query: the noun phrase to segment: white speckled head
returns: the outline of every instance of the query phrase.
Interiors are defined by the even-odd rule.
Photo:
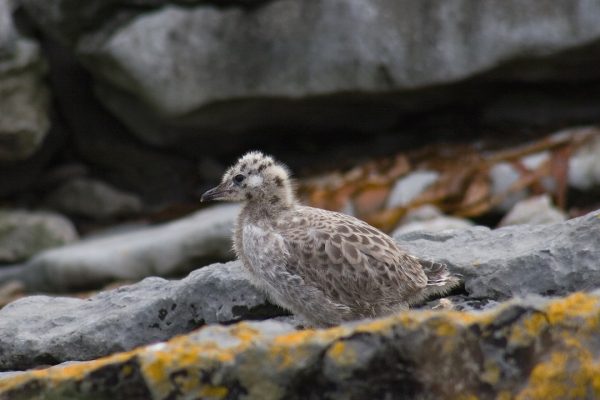
[[[295,201],[289,172],[286,166],[276,161],[271,157],[257,151],[252,151],[241,157],[237,162],[225,172],[220,185],[208,191],[202,196],[202,200],[222,200],[256,202],[264,202],[274,206],[282,206],[291,205]]]

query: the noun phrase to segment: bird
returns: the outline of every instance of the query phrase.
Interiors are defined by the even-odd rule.
[[[301,205],[298,201],[289,169],[282,163],[258,151],[251,151],[244,155],[224,173],[220,184],[204,193],[200,201],[219,200],[243,203],[234,228],[233,247],[254,285],[265,292],[271,301],[303,319],[307,326],[328,327],[355,320],[385,316],[405,310],[431,296],[445,294],[459,283],[459,279],[451,274],[444,264],[420,259],[407,253],[389,236],[358,218],[337,212]]]

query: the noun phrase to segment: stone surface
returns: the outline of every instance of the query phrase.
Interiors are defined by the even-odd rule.
[[[76,178],[65,183],[48,195],[44,202],[49,207],[70,215],[75,215],[98,219],[107,219],[139,213],[142,209],[142,204],[139,198],[132,194],[124,192],[101,181],[87,178]]]
[[[34,212],[22,210],[5,210],[0,210],[0,263],[20,262],[44,250],[65,245],[74,241],[78,238],[77,232],[71,222],[61,215],[45,212]]]
[[[54,95],[71,135],[72,149],[80,160],[90,167],[98,178],[125,190],[138,194],[146,204],[157,207],[174,202],[189,201],[193,199],[191,195],[198,184],[196,164],[193,160],[184,158],[171,152],[150,147],[131,137],[127,129],[102,106],[93,94],[90,76],[79,64],[72,53],[52,40],[47,38],[44,44],[45,54],[51,67],[49,76]],[[195,153],[194,159],[199,156]]]
[[[402,220],[399,227],[392,233],[392,236],[403,234],[416,231],[421,231],[438,232],[451,229],[456,230],[464,229],[473,226],[472,222],[466,219],[448,216],[441,213],[435,206],[429,205],[425,205],[409,212]]]
[[[579,293],[554,301],[532,298],[515,302],[484,313],[413,311],[385,319],[357,323],[325,330],[292,332],[289,325],[272,322],[242,323],[227,327],[215,326],[204,328],[192,334],[99,360],[4,376],[0,381],[0,399],[61,398],[128,399],[188,399],[193,398],[267,400],[290,399],[456,399],[460,398],[501,399],[509,398],[550,400],[599,397],[598,373],[600,304],[599,292],[588,295]]]
[[[398,180],[394,185],[387,201],[387,207],[390,208],[408,205],[413,200],[438,179],[440,173],[433,171],[421,170],[417,170]]]
[[[494,196],[500,195],[508,191],[512,185],[516,183],[522,175],[515,166],[505,162],[501,162],[494,165],[490,171],[491,189]],[[505,197],[498,207],[501,211],[507,212],[513,208],[518,202],[525,199],[530,194],[526,188],[512,193]],[[519,160],[520,163],[529,170],[533,170],[539,167],[549,159],[549,152],[534,153]],[[542,182],[545,188],[550,191],[553,189],[547,180]]]
[[[239,263],[226,263],[207,266],[193,272],[182,280],[169,281],[158,277],[147,278],[139,283],[100,293],[87,299],[41,296],[26,297],[12,303],[0,310],[0,370],[29,368],[41,364],[52,364],[73,360],[89,360],[120,351],[130,350],[137,346],[169,339],[176,335],[188,332],[204,324],[227,323],[241,319],[256,318],[277,315],[282,310],[268,304],[265,296],[251,285]]]
[[[501,221],[498,226],[504,226],[524,224],[548,224],[557,223],[565,221],[567,217],[565,213],[551,204],[551,198],[547,195],[542,195],[523,200],[517,203]]]
[[[600,187],[600,135],[598,135],[579,150],[570,158],[569,167],[569,184],[573,187],[580,190],[591,190],[589,189]]]
[[[456,231],[447,231],[439,233],[415,232],[394,236],[404,249],[421,258],[446,263],[451,271],[461,274],[465,282],[465,289],[472,298],[502,299],[531,293],[559,295],[579,290],[588,290],[600,286],[600,248],[597,244],[600,240],[600,210],[584,216],[561,223],[545,225],[516,225],[493,230],[483,227],[477,227]]]
[[[524,58],[546,57],[595,43],[600,35],[596,19],[600,12],[598,4],[583,0],[567,2],[546,2],[543,7],[524,6],[518,1],[492,1],[483,3],[466,0],[446,1],[442,7],[405,0],[325,0],[309,2],[286,0],[264,2],[258,7],[217,7],[189,2],[184,5],[170,5],[163,1],[143,2],[148,7],[139,7],[140,1],[91,1],[73,6],[69,1],[24,0],[25,7],[42,28],[69,42],[96,77],[97,93],[108,107],[145,142],[160,145],[180,144],[201,134],[237,133],[283,126],[295,126],[290,120],[311,128],[343,129],[349,126],[372,133],[374,124],[388,128],[398,116],[369,113],[364,106],[373,104],[374,98],[347,98],[342,102],[324,99],[342,93],[387,95],[407,90],[456,82]],[[544,62],[542,67],[508,71],[511,79],[534,81],[560,75],[561,69]],[[416,102],[399,97],[380,99],[381,103],[400,111],[415,110],[439,102],[439,96]],[[352,107],[358,100],[363,102],[361,108]]]
[[[225,205],[205,209],[176,221],[131,232],[122,232],[85,240],[68,246],[41,253],[16,270],[12,270],[4,276],[0,273],[0,283],[4,280],[21,280],[29,290],[65,291],[83,288],[98,287],[110,281],[139,279],[149,276],[169,276],[186,273],[199,265],[218,260],[225,260],[233,258],[231,250],[231,232],[239,207],[235,205]]]
[[[43,80],[45,66],[40,55],[40,50],[37,43],[19,34],[13,23],[12,14],[14,8],[12,0],[0,1],[0,111],[0,161],[16,161],[28,158],[41,146],[50,126],[48,111],[49,106],[47,88]]]

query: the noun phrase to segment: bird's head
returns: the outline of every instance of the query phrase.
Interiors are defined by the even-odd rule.
[[[223,176],[220,184],[216,187],[209,190],[202,195],[201,201],[214,200],[256,202],[278,206],[290,205],[295,200],[288,170],[286,166],[277,162],[271,157],[259,152],[249,152],[239,159],[236,164],[229,168]]]

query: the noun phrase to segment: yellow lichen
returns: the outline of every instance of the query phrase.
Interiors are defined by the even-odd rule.
[[[464,393],[466,394],[461,394],[455,399],[460,400],[478,400],[479,398],[479,397],[473,394],[469,393]]]
[[[297,346],[307,341],[307,339],[312,337],[316,334],[314,330],[308,329],[310,330],[304,330],[291,333],[280,336],[275,338],[273,344],[276,346]]]
[[[245,344],[248,344],[254,340],[259,336],[259,332],[254,328],[245,323],[241,323],[231,326],[230,333],[239,339]]]
[[[78,379],[88,374],[91,369],[98,369],[107,365],[114,364],[127,361],[135,355],[135,351],[129,351],[91,361],[71,364],[71,365],[51,367],[46,369],[36,370],[30,372],[32,378],[47,379],[54,381],[60,381]]]
[[[594,361],[590,352],[582,346],[578,339],[574,338],[569,342],[565,343],[568,347],[563,351],[556,351],[551,354],[550,359],[535,366],[529,378],[529,385],[518,395],[517,399],[524,400],[551,400],[574,399],[600,398],[600,365]]]
[[[338,364],[343,365],[351,365],[357,362],[357,356],[356,351],[352,348],[348,346],[342,341],[338,341],[333,344],[327,351],[327,356]]]
[[[216,386],[206,385],[202,386],[199,392],[200,397],[204,399],[209,398],[220,399],[226,397],[229,391],[227,387],[221,386]]]
[[[391,328],[393,326],[398,322],[405,326],[410,323],[414,322],[414,319],[408,317],[407,313],[402,313],[393,317],[385,319],[378,319],[363,323],[356,328],[357,332],[381,332]]]
[[[517,324],[513,326],[509,338],[510,343],[526,345],[533,339],[539,337],[540,333],[548,326],[548,321],[545,315],[541,313],[534,313],[534,314],[524,319],[521,325]]]
[[[496,400],[509,400],[513,399],[513,395],[510,391],[504,390],[502,391],[500,391],[496,397]]]
[[[552,302],[548,305],[547,313],[550,323],[557,324],[576,318],[583,318],[598,314],[599,310],[598,305],[598,298],[582,293],[576,293],[562,299]]]
[[[567,388],[565,380],[565,369],[568,357],[567,354],[555,352],[551,356],[549,361],[537,364],[531,373],[529,380],[529,385],[518,395],[517,399],[522,399],[559,400],[566,399],[567,392]]]
[[[490,360],[486,360],[484,365],[484,369],[481,375],[481,380],[490,384],[493,385],[497,384],[499,382],[501,374],[501,370],[498,365],[494,362]]]
[[[134,371],[133,367],[130,365],[124,365],[121,371],[124,377],[129,377]]]
[[[457,330],[457,326],[450,321],[446,320],[437,320],[434,329],[436,334],[439,336],[453,336],[456,334]]]

